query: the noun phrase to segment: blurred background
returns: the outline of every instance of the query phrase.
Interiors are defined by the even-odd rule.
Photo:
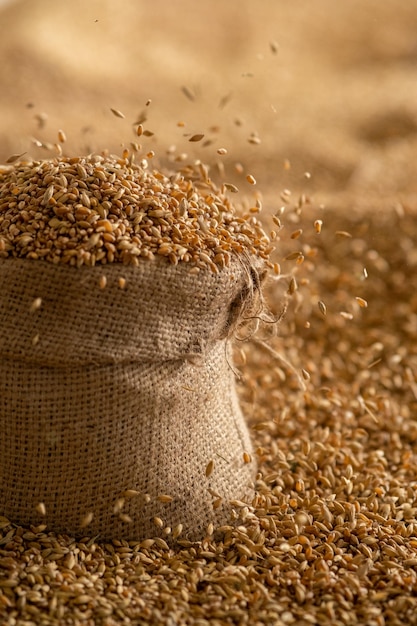
[[[212,163],[220,160],[216,148],[225,147],[229,153],[222,158],[227,178],[239,177],[235,163],[242,164],[244,173],[250,171],[270,195],[286,187],[307,189],[341,204],[356,202],[385,204],[413,202],[417,189],[415,170],[417,145],[417,3],[394,0],[352,0],[336,3],[332,0],[199,0],[152,0],[4,0],[0,4],[0,163],[17,152],[39,157],[51,156],[47,149],[56,142],[59,128],[66,132],[65,153],[83,153],[105,149],[118,152],[133,141],[141,144],[143,153],[153,149],[162,161],[168,150]],[[134,123],[140,121],[154,135],[137,138]],[[187,140],[195,133],[205,134],[198,144]],[[114,116],[111,107],[122,112],[125,118]]]

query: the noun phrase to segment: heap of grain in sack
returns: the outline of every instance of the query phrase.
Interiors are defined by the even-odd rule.
[[[231,500],[251,496],[255,470],[247,428],[237,401],[229,340],[243,320],[258,313],[260,285],[269,261],[270,243],[253,212],[239,217],[229,199],[227,186],[217,187],[208,176],[207,168],[198,162],[171,173],[150,169],[146,159],[137,165],[126,155],[120,158],[105,154],[71,158],[61,156],[44,161],[22,160],[0,169],[0,514],[21,525],[45,523],[48,529],[60,532],[137,539],[155,536],[200,538],[209,524],[225,523]]]

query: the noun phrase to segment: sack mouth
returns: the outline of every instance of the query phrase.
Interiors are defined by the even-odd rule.
[[[23,360],[42,366],[63,367],[92,364],[100,365],[144,361],[150,362],[200,357],[215,343],[229,339],[242,316],[252,305],[261,273],[256,267],[260,264],[259,258],[252,262],[235,256],[229,266],[214,273],[209,269],[194,274],[190,263],[171,265],[165,259],[143,260],[136,266],[117,264],[78,268],[39,260],[17,259],[0,259],[0,357]]]

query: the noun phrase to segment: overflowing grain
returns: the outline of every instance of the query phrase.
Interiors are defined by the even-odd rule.
[[[199,267],[209,267],[214,271],[229,264],[232,254],[246,252],[267,259],[272,247],[269,239],[255,216],[238,214],[228,197],[228,192],[238,193],[237,186],[226,183],[220,189],[210,180],[208,168],[198,161],[177,171],[164,173],[149,168],[149,161],[155,154],[151,150],[146,158],[136,165],[131,157],[122,158],[96,155],[72,158],[62,157],[41,161],[21,161],[9,167],[0,167],[0,257],[14,257],[43,260],[76,266],[112,263],[137,264],[140,257],[151,259],[156,255],[164,257],[171,263],[190,262]]]

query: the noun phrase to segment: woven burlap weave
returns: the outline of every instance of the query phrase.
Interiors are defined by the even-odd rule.
[[[207,269],[193,275],[186,263],[174,267],[162,260],[142,260],[138,267],[120,265],[77,268],[24,259],[2,259],[0,269],[0,514],[22,525],[45,523],[50,530],[72,534],[88,534],[108,538],[142,539],[162,533],[153,518],[160,517],[166,527],[183,523],[185,537],[200,539],[209,522],[220,523],[227,520],[229,500],[249,495],[254,474],[254,464],[244,462],[243,453],[251,451],[250,438],[238,404],[230,361],[228,336],[250,293],[251,274],[238,260],[216,274]],[[131,522],[122,519],[114,506],[125,490],[137,490],[138,495],[126,498],[121,512],[130,516]],[[80,522],[90,512],[94,516],[86,529]],[[40,501],[47,507],[44,518],[36,509]],[[212,474],[206,477],[206,468],[210,460],[215,461]],[[223,499],[220,508],[213,508],[216,493]],[[172,502],[158,501],[160,494],[172,495]],[[108,280],[105,289],[100,281],[102,275]],[[125,278],[125,287],[121,289],[118,278]]]

